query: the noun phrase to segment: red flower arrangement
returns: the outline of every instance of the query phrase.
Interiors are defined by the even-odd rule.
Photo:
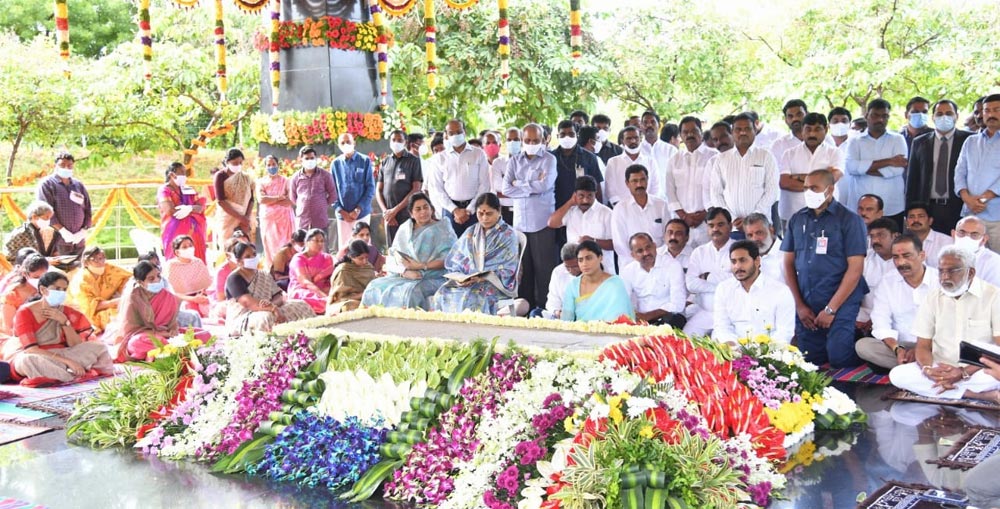
[[[276,48],[284,50],[295,48],[327,46],[331,48],[346,50],[376,51],[378,41],[378,31],[374,23],[358,23],[342,18],[331,16],[316,17],[298,21],[281,21],[278,27],[276,42],[273,46],[268,35],[261,32],[255,33],[254,44],[259,51],[272,51]],[[386,30],[386,42],[391,41],[391,34]]]

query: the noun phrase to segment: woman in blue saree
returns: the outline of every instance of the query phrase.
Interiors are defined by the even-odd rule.
[[[469,310],[496,315],[498,300],[516,297],[516,275],[519,253],[518,237],[515,231],[501,219],[501,207],[498,197],[492,193],[485,193],[476,198],[475,205],[478,222],[474,227],[467,230],[453,247],[446,260],[445,267],[450,276],[475,276],[459,281],[452,279],[439,289],[432,300],[435,311],[458,312]]]
[[[370,282],[363,293],[362,306],[380,305],[386,307],[429,309],[428,300],[445,282],[444,260],[456,239],[455,233],[449,222],[436,220],[434,216],[434,209],[427,195],[423,193],[414,193],[407,202],[410,219],[400,226],[390,250],[390,257],[395,263],[385,265],[386,270],[393,273]]]
[[[606,273],[601,267],[603,252],[595,241],[588,240],[580,243],[577,249],[577,261],[582,274],[570,280],[563,302],[562,319],[568,321],[603,321],[608,322],[615,321],[623,315],[634,321],[635,315],[628,291],[623,280],[619,276]]]

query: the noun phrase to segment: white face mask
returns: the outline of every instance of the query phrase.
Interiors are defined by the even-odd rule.
[[[595,141],[594,148],[593,150],[595,154],[599,153],[602,149],[604,144],[600,141]]]
[[[940,131],[947,133],[954,129],[956,124],[956,117],[949,115],[942,115],[934,117],[934,123],[936,128]]]
[[[400,153],[404,151],[406,146],[405,142],[398,142],[390,141],[390,150],[394,153]]]
[[[187,177],[182,175],[176,175],[175,178],[175,182],[177,186],[181,187],[185,186]]]
[[[571,137],[567,136],[559,138],[559,143],[560,147],[567,150],[575,147],[577,143],[577,140],[575,136]]]
[[[974,254],[978,254],[982,246],[981,244],[981,240],[977,240],[972,238],[968,236],[962,237],[956,237],[954,240],[954,245],[957,247],[962,248]]]
[[[466,143],[466,137],[464,133],[453,135],[448,138],[453,148],[458,148]]]
[[[522,145],[520,141],[514,141],[508,141],[507,149],[510,156],[515,156],[522,152]]]
[[[840,137],[847,136],[850,131],[850,125],[847,123],[830,123],[830,132],[831,136]]]
[[[807,189],[803,192],[805,204],[807,208],[814,209],[818,209],[825,203],[826,199],[825,191],[823,192],[815,192]]]
[[[355,149],[355,145],[353,144],[343,143],[345,144],[340,144],[339,147],[341,151],[344,155],[349,155],[354,153]]]
[[[318,164],[318,160],[316,159],[303,159],[302,164],[303,168],[307,170],[312,170],[316,168]]]
[[[631,155],[635,155],[639,153],[641,149],[638,146],[634,148],[631,148],[627,146],[623,146],[623,150],[628,154]]]
[[[39,229],[44,229],[49,227],[51,222],[51,220],[47,219],[43,219],[39,218],[34,221],[35,226]]]
[[[258,265],[258,258],[256,257],[243,259],[242,263],[244,268],[249,269],[257,269]]]
[[[947,290],[943,287],[941,287],[941,290],[944,295],[955,298],[962,296],[963,294],[967,292],[970,286],[970,280],[967,274],[962,284],[956,289],[951,291]]]
[[[32,278],[28,277],[27,279],[26,277],[26,282],[31,286],[36,289],[38,288],[38,283],[39,285],[40,278]]]
[[[188,259],[193,259],[195,255],[195,247],[188,247],[179,249],[177,253],[181,258]]]
[[[419,148],[418,153],[422,156],[426,156],[429,152],[429,147],[425,144],[422,143]]]
[[[73,175],[73,169],[69,169],[58,167],[57,166],[55,172],[58,177],[65,179],[70,179]]]
[[[607,142],[609,135],[608,131],[603,129],[601,129],[596,133],[596,137],[599,142],[603,143]]]
[[[523,149],[524,153],[528,155],[533,156],[537,155],[542,149],[542,144],[524,144]]]
[[[240,173],[242,170],[242,165],[239,165],[229,164],[228,167],[229,170],[234,173]]]

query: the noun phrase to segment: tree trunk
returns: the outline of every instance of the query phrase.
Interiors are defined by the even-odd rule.
[[[23,121],[23,117],[19,119],[19,128],[16,136],[13,142],[11,152],[8,159],[6,173],[6,184],[11,187],[12,184],[12,176],[14,163],[19,146],[23,139],[25,133],[30,125],[30,122]]]

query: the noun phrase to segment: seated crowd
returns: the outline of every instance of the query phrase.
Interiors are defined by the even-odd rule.
[[[201,320],[223,320],[230,336],[270,328],[279,323],[369,306],[516,314],[577,321],[612,321],[625,317],[731,343],[762,334],[799,347],[810,362],[838,368],[868,364],[911,391],[948,397],[998,398],[998,381],[958,360],[958,341],[1000,342],[1000,189],[994,184],[1000,168],[994,145],[1000,129],[1000,94],[979,99],[969,131],[956,128],[959,112],[954,101],[914,98],[905,106],[906,125],[898,132],[886,129],[891,105],[880,98],[868,103],[860,130],[845,108],[815,114],[800,100],[789,100],[781,111],[789,132],[780,133],[764,125],[755,112],[742,112],[704,127],[700,118],[685,115],[671,131],[652,110],[629,120],[612,143],[610,117],[575,111],[553,129],[536,123],[467,135],[465,123],[452,119],[426,151],[423,136],[394,131],[380,169],[356,150],[350,133],[337,139],[341,154],[323,169],[312,146],[300,149],[297,170],[290,178],[280,175],[275,157],[265,158],[266,174],[256,181],[242,169],[243,153],[232,148],[214,177],[215,217],[205,217],[206,200],[187,184],[188,169],[171,164],[159,194],[165,263],[149,258],[129,272],[108,262],[101,248],[85,245],[91,205],[84,184],[72,177],[73,156],[59,154],[54,175],[42,182],[25,224],[9,235],[5,253],[17,268],[0,283],[4,307],[0,327],[10,338],[3,349],[21,376],[66,376],[49,369],[55,354],[67,372],[108,369],[107,359],[81,348],[92,335],[115,347],[110,359],[143,358],[154,342],[190,328],[201,334]],[[383,251],[374,245],[370,220],[373,201],[383,210],[387,243]],[[207,224],[212,224],[223,257],[216,263],[207,259]],[[661,132],[678,131],[680,136],[665,140]],[[65,277],[49,263],[72,272]]]

